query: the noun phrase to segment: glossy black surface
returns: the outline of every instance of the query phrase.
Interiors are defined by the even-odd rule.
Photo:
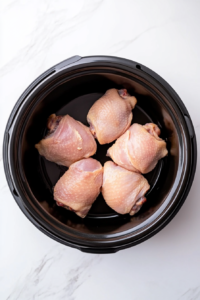
[[[75,57],[50,69],[33,83],[21,97],[12,112],[6,129],[4,141],[4,166],[8,182],[14,197],[22,210],[37,227],[51,237],[60,242],[87,252],[105,253],[112,252],[134,245],[148,238],[166,225],[179,209],[186,197],[192,183],[196,165],[196,141],[192,123],[186,109],[177,95],[165,81],[144,66],[136,67],[137,63],[122,59],[111,57]],[[147,196],[148,200],[136,216],[120,216],[110,209],[100,194],[85,220],[81,219],[73,213],[57,206],[53,198],[52,189],[59,177],[65,172],[66,168],[47,161],[39,155],[34,146],[46,133],[46,120],[51,113],[68,114],[87,125],[86,118],[87,113],[92,104],[108,89],[113,88],[127,88],[129,92],[137,97],[138,101],[137,105],[133,112],[133,121],[142,124],[153,122],[160,126],[162,134],[162,138],[166,140],[169,153],[168,157],[161,160],[155,169],[146,176],[151,186]],[[103,163],[110,158],[105,156],[107,149],[110,145],[98,145],[98,150],[94,157]]]

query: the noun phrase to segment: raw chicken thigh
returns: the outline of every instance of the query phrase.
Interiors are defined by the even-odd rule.
[[[149,189],[150,187],[147,181],[141,174],[129,171],[121,167],[110,161],[105,163],[104,168],[102,191],[103,196],[107,204],[114,210],[120,214],[124,214],[128,213],[131,215],[133,215],[139,211],[145,201],[146,201],[145,194]]]
[[[126,89],[117,90],[113,88],[109,90],[98,100],[94,104],[90,109],[87,116],[88,123],[90,124],[90,129],[92,133],[98,140],[100,144],[104,144],[109,143],[113,141],[122,135],[129,127],[131,123],[133,115],[132,110],[135,106],[137,102],[135,97],[129,95]]]
[[[58,205],[75,212],[79,216],[83,218],[86,216],[92,205],[95,200],[99,194],[103,179],[103,169],[100,163],[96,160],[91,158],[87,158],[74,163],[69,168],[65,173],[58,181],[55,186],[54,191],[54,198],[57,202],[57,206]]]
[[[57,116],[53,113],[49,118],[47,123],[47,127],[49,130],[49,134],[37,144],[34,146],[39,150],[40,155],[44,156],[48,160],[54,162],[60,165],[63,165],[68,167],[73,163],[83,158],[87,158],[93,155],[97,151],[97,146],[95,141],[88,127],[77,121],[68,115],[64,116]]]
[[[143,126],[139,124],[134,124],[117,140],[113,146],[108,149],[107,155],[110,156],[115,163],[124,168],[131,171],[143,173],[144,174],[149,172],[154,169],[159,159],[160,159],[167,155],[166,142],[159,137],[160,133],[158,126],[152,123],[148,123]]]

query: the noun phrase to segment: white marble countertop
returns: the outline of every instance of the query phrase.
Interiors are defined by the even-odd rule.
[[[32,225],[19,209],[10,192],[4,174],[2,158],[2,143],[5,126],[9,115],[16,101],[28,85],[39,75],[53,65],[73,55],[114,55],[138,61],[157,72],[176,90],[188,109],[195,127],[198,146],[200,146],[200,105],[199,96],[200,74],[200,1],[196,0],[149,0],[123,0],[78,0],[74,1],[64,0],[1,0],[0,33],[0,109],[1,113],[0,124],[0,199],[1,203],[0,216],[0,300],[17,300],[42,299],[58,300],[62,299],[73,300],[87,299],[144,300],[188,300],[200,299],[200,202],[199,198],[200,190],[199,178],[200,174],[199,158],[195,179],[187,200],[172,222],[155,236],[142,244],[114,254],[102,255],[86,254],[53,241]]]

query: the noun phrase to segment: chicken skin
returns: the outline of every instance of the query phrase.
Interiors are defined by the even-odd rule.
[[[59,179],[54,188],[54,198],[58,205],[63,207],[74,212],[83,219],[85,217],[99,194],[103,179],[103,169],[100,163],[96,160],[91,158],[86,158],[88,159],[83,159],[71,165],[64,175]]]
[[[145,178],[141,174],[129,171],[121,167],[110,161],[105,163],[104,168],[103,180],[102,191],[103,196],[108,206],[109,206],[119,214],[125,214],[129,213],[131,216],[138,212],[142,206],[145,201],[146,203],[145,193],[149,190],[150,186]]]
[[[47,123],[47,127],[49,131],[48,135],[37,144],[35,146],[41,155],[45,157],[48,160],[56,163],[60,165],[63,165],[68,167],[73,163],[83,158],[87,158],[95,154],[97,147],[95,140],[88,127],[77,121],[68,115],[64,116],[57,116],[53,113],[49,118]]]
[[[111,142],[115,140],[123,134],[129,127],[131,123],[133,117],[132,110],[135,106],[137,102],[135,97],[129,95],[126,89],[117,90],[113,88],[108,90],[100,99],[96,101],[89,111],[87,116],[87,120],[90,125],[90,129],[95,138],[99,141],[100,144],[106,144]]]
[[[145,174],[149,172],[154,169],[158,161],[159,160],[167,155],[168,153],[166,146],[166,142],[159,137],[160,133],[160,130],[158,126],[152,123],[148,123],[144,126],[134,123],[115,143],[115,144],[108,149],[107,155],[111,157],[114,162],[120,166],[130,171],[139,172]]]

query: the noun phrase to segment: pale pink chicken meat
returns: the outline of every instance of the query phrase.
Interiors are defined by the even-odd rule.
[[[96,101],[90,109],[87,116],[87,120],[90,125],[91,133],[96,137],[100,144],[104,144],[109,143],[115,140],[125,132],[129,127],[131,123],[133,117],[132,110],[135,106],[137,102],[135,97],[129,95],[126,89],[117,90],[113,88],[108,90],[100,99]]]
[[[47,127],[49,130],[49,134],[37,144],[35,146],[41,155],[45,157],[48,160],[56,163],[60,165],[63,165],[68,167],[73,163],[83,158],[87,158],[95,154],[97,147],[95,140],[88,127],[77,121],[68,115],[64,116],[57,116],[53,113],[49,118],[47,123]]]
[[[115,143],[115,144],[108,149],[107,155],[111,157],[114,162],[120,166],[125,168],[128,170],[142,173],[143,174],[147,173],[154,169],[158,161],[159,160],[167,155],[168,153],[166,146],[166,142],[159,137],[160,133],[160,130],[158,126],[152,123],[148,123],[143,126],[139,124],[133,124]]]
[[[138,212],[142,206],[146,201],[145,193],[149,190],[150,186],[145,178],[139,173],[129,171],[121,167],[110,161],[109,161],[104,164],[103,184],[102,187],[102,193],[107,205],[120,214],[130,214],[131,216]]]
[[[54,198],[58,205],[63,207],[74,212],[83,219],[85,217],[99,194],[103,179],[103,169],[101,164],[97,160],[90,158],[86,158],[88,159],[83,159],[71,165],[64,175],[59,179],[54,188]]]

